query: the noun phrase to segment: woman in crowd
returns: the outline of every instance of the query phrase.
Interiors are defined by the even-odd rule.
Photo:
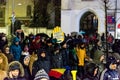
[[[9,63],[9,68],[7,74],[8,72],[8,76],[3,80],[27,80],[24,76],[24,70],[21,63],[17,61],[11,61],[13,62]]]
[[[7,58],[8,59],[8,63],[12,62],[14,59],[13,55],[10,53],[10,48],[7,44],[6,46],[5,44],[3,52]]]
[[[32,76],[31,75],[29,66],[30,56],[28,55],[22,55],[20,59],[20,61],[24,69],[24,74],[26,75],[24,75],[27,80],[32,80]]]

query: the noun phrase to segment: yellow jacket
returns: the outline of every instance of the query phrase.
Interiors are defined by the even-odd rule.
[[[86,58],[88,58],[86,54],[86,49],[84,48],[85,49],[77,48],[76,49],[76,50],[79,62],[78,65],[80,66],[84,66],[85,57]]]

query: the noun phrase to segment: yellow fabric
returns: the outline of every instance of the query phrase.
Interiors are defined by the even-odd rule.
[[[83,49],[78,48],[76,49],[79,62],[78,65],[80,66],[84,66],[84,61],[87,56],[86,55],[86,49],[85,48]]]

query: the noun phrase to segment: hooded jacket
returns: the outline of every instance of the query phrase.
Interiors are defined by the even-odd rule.
[[[7,77],[3,80],[28,80],[24,78],[24,71],[23,67],[21,63],[17,61],[11,61],[13,62],[9,63],[9,67],[7,72],[8,76],[9,77]],[[9,72],[13,70],[16,70],[14,69],[19,69],[20,73],[17,78],[10,78]]]
[[[20,41],[19,38],[15,37],[14,39],[13,37],[13,43],[10,47],[10,53],[12,53],[14,57],[15,60],[19,61],[21,54],[22,50],[20,45],[18,44],[17,46],[15,43]]]

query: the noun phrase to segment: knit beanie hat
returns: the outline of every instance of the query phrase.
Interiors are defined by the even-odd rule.
[[[42,69],[38,71],[35,76],[34,80],[39,80],[44,78],[48,80],[49,80],[49,76],[48,75],[45,71],[46,70]]]

